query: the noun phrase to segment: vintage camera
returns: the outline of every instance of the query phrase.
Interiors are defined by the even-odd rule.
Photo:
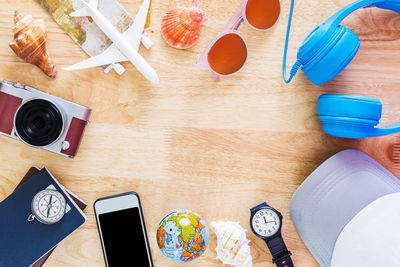
[[[44,149],[68,157],[73,158],[76,154],[85,127],[91,110],[88,108],[77,104],[42,92],[31,87],[7,81],[2,81],[0,87],[0,134],[2,134],[19,140],[31,146]]]

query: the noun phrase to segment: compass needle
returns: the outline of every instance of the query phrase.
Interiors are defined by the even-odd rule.
[[[50,210],[52,206],[52,203],[51,205],[53,195],[51,195],[49,201],[47,213],[47,217],[49,217]]]

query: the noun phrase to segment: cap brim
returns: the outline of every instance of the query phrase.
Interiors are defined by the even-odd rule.
[[[365,207],[375,200],[385,195],[400,192],[400,181],[382,166],[370,157],[361,152],[354,150],[345,150],[331,157],[315,170],[303,183],[298,189],[294,195],[291,204],[291,216],[297,231],[312,254],[321,266],[330,266],[330,264],[335,243],[340,233],[349,221]]]
[[[360,211],[344,228],[336,241],[335,246],[330,263],[331,267],[357,266],[364,267],[389,266],[400,266],[400,233],[399,229],[400,221],[400,193],[393,193],[379,198]]]

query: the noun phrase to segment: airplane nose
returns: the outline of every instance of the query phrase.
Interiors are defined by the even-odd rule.
[[[154,77],[152,82],[156,84],[160,83],[159,82],[159,78],[157,74],[155,72],[155,77]]]
[[[136,52],[137,51],[132,50],[132,51],[137,53],[132,53],[132,55],[128,54],[131,62],[142,74],[145,78],[151,82],[156,84],[159,83],[159,79],[157,74],[155,70],[149,65],[147,61],[145,61],[143,57]]]
[[[151,82],[155,84],[158,84],[159,82],[159,78],[157,74],[153,68],[151,68],[151,70],[148,74],[146,78]]]

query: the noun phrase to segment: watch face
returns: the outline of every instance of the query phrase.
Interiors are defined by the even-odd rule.
[[[257,234],[264,237],[269,237],[275,234],[276,234],[280,227],[281,222],[279,217],[277,213],[273,210],[269,209],[261,209],[256,212],[252,218],[252,227],[256,234]]]
[[[52,224],[58,222],[64,215],[66,206],[66,202],[62,194],[54,190],[43,190],[36,194],[32,202],[32,211],[36,219],[41,222],[47,224]]]

